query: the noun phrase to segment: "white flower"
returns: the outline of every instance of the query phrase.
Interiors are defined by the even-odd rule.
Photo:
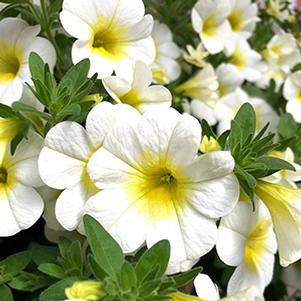
[[[252,82],[258,80],[262,75],[266,68],[266,66],[262,60],[261,55],[255,51],[251,49],[249,44],[242,36],[238,35],[233,35],[229,40],[225,49],[225,53],[229,59],[228,63],[234,66],[241,75],[245,79]]]
[[[301,189],[294,189],[275,184],[270,183],[263,181],[258,181],[255,192],[260,199],[264,202],[270,213],[273,223],[277,240],[280,260],[280,264],[285,267],[295,262],[301,258]]]
[[[277,114],[269,104],[264,100],[260,98],[249,98],[246,93],[239,89],[223,97],[217,104],[215,108],[215,116],[219,122],[217,130],[219,134],[231,128],[230,127],[231,121],[235,116],[242,104],[249,102],[254,108],[256,115],[256,130],[258,131],[262,129],[267,123],[270,123],[268,130],[276,133],[279,120],[279,116]]]
[[[47,40],[37,36],[40,31],[40,25],[30,26],[24,21],[18,18],[6,18],[0,21],[0,96],[1,102],[7,105],[11,105],[15,101],[20,99],[26,82],[31,83],[31,76],[29,70],[29,66],[28,59],[31,52],[35,52],[39,54],[45,62],[49,64],[51,69],[54,67],[56,59],[55,50],[51,43]]]
[[[91,195],[95,194],[98,190],[91,181],[86,169],[86,167],[91,156],[102,144],[105,137],[113,125],[116,121],[126,119],[139,114],[137,111],[126,105],[112,105],[108,102],[104,102],[94,107],[87,117],[86,126],[86,130],[76,122],[66,121],[58,124],[49,131],[45,139],[45,145],[41,152],[39,159],[39,169],[41,177],[45,184],[56,189],[64,190],[58,197],[55,210],[57,219],[64,228],[71,231],[76,229],[83,232],[82,223],[83,208],[86,201]]]
[[[86,205],[86,213],[96,218],[110,233],[118,242],[126,253],[131,253],[141,247],[145,241],[149,248],[161,239],[169,239],[171,246],[171,256],[168,273],[174,273],[183,269],[183,262],[195,261],[213,248],[216,238],[216,228],[215,219],[228,213],[234,208],[239,194],[239,186],[236,178],[233,173],[234,161],[229,152],[213,152],[197,157],[198,150],[201,138],[201,128],[199,122],[194,118],[187,114],[182,115],[172,108],[155,111],[150,111],[129,122],[118,123],[108,135],[105,140],[102,148],[95,152],[88,164],[88,171],[92,180],[101,191],[89,199]]]
[[[282,33],[274,36],[269,42],[266,49],[262,53],[264,58],[272,69],[277,69],[281,72],[289,73],[292,67],[294,67],[297,63],[301,62],[301,58],[300,51],[298,47],[297,42],[292,34],[286,33]]]
[[[134,107],[138,110],[142,112],[152,109],[167,107],[171,107],[172,96],[168,89],[162,86],[158,85],[150,86],[152,79],[152,73],[149,67],[147,67],[144,63],[137,61],[133,72],[133,78],[131,83],[127,80],[116,76],[111,76],[103,79],[103,84],[105,88],[112,98],[119,103],[124,103],[130,105]]]
[[[195,75],[185,82],[176,88],[176,92],[180,93],[184,96],[192,98],[190,105],[190,111],[192,115],[199,119],[205,118],[210,125],[216,124],[216,120],[213,110],[215,106],[218,99],[218,83],[216,75],[212,65],[207,64],[202,70],[198,71]]]
[[[13,156],[11,155],[10,150],[9,143],[1,144],[0,151],[0,237],[10,236],[30,227],[39,219],[43,211],[43,200],[33,187],[38,187],[43,185],[39,175],[37,164],[38,159],[38,155],[42,147],[43,139],[35,133],[28,133],[28,140],[23,140],[18,146]]]
[[[297,188],[297,186],[295,182],[297,182],[301,181],[301,165],[295,163],[294,153],[293,153],[292,149],[288,147],[285,151],[282,152],[278,151],[272,151],[269,155],[286,161],[293,165],[295,167],[296,171],[284,170],[282,170],[264,178],[265,181],[272,183],[278,184],[284,186],[293,188]]]
[[[199,34],[203,44],[210,54],[214,54],[219,52],[224,49],[225,40],[231,32],[231,28],[227,18],[230,12],[230,4],[228,0],[224,1],[216,0],[199,0],[195,5],[192,11],[192,23],[195,31]]]
[[[297,72],[292,73],[286,80],[284,85],[283,92],[284,97],[288,100],[286,107],[287,112],[291,113],[297,122],[301,122],[301,71],[297,71]]]
[[[173,42],[172,33],[168,27],[168,26],[155,20],[152,33],[152,37],[154,41],[156,49],[156,55],[154,63],[151,66],[151,68],[156,70],[158,69],[162,69],[166,72],[167,80],[163,81],[155,78],[159,83],[163,84],[167,84],[172,81],[174,81],[180,76],[181,72],[181,68],[179,64],[176,60],[180,57],[180,50],[178,46]]]
[[[231,9],[230,13],[227,18],[231,26],[232,31],[241,35],[245,38],[250,38],[256,26],[256,22],[260,20],[257,16],[258,10],[257,4],[250,1],[252,0],[229,0],[230,4],[230,9]]]
[[[230,93],[235,91],[236,89],[240,87],[244,80],[237,68],[232,65],[222,63],[224,64],[219,65],[216,71],[216,74],[218,82],[219,98],[221,98],[226,95]]]
[[[257,288],[259,295],[262,295],[266,286],[271,282],[273,274],[274,254],[276,253],[277,247],[275,236],[273,230],[272,222],[268,211],[262,202],[255,202],[255,211],[253,212],[252,202],[245,202],[241,201],[233,211],[227,216],[222,218],[218,231],[218,237],[216,246],[218,255],[222,261],[228,265],[237,267],[236,268],[229,281],[227,289],[228,295],[253,286]]]
[[[144,16],[145,10],[142,0],[100,0],[96,1],[92,0],[64,0],[63,7],[60,17],[63,26],[68,33],[77,39],[73,45],[72,52],[72,59],[75,64],[85,58],[89,58],[91,62],[90,75],[97,72],[100,79],[111,75],[114,71],[119,77],[132,68],[133,61],[138,60],[142,61],[148,65],[152,63],[155,57],[155,47],[151,35],[153,24],[153,18],[149,15]]]

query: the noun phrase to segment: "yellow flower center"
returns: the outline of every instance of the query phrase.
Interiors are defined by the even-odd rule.
[[[239,32],[242,28],[244,25],[244,21],[242,17],[243,12],[237,10],[233,10],[229,16],[228,15],[228,20],[230,24],[233,31],[235,32]]]
[[[11,45],[7,44],[6,42],[0,41],[0,83],[5,83],[10,81],[14,79],[18,73],[20,68],[22,55],[22,51],[19,49],[17,49]]]
[[[153,68],[152,71],[152,76],[159,84],[164,85],[168,83],[169,79],[166,68]]]
[[[231,64],[235,65],[238,69],[242,69],[247,65],[247,61],[245,56],[244,55],[239,49],[235,49],[235,50],[229,61]]]
[[[93,26],[94,30],[94,34],[91,43],[91,48],[101,56],[109,60],[113,60],[114,61],[122,59],[126,54],[125,43],[126,37],[124,29],[120,25],[116,24],[113,20],[108,24],[101,19]]]
[[[123,104],[124,103],[130,105],[137,108],[141,103],[141,100],[140,100],[138,95],[137,94],[134,90],[130,90],[127,94],[124,95],[120,98]]]
[[[182,210],[186,205],[186,198],[184,197],[180,182],[178,180],[178,175],[164,167],[159,167],[149,166],[148,171],[146,171],[130,178],[125,185],[125,189],[129,197],[133,202],[132,204],[136,203],[139,212],[144,215],[150,220],[156,221],[157,220],[166,220],[175,218],[177,210]]]
[[[268,219],[262,218],[254,227],[251,231],[247,238],[246,243],[244,260],[247,268],[253,271],[258,271],[260,268],[262,256],[266,249],[267,245],[267,241],[269,234],[269,227],[271,223]]]
[[[0,167],[0,184],[6,184],[7,182],[7,178],[8,174],[7,176],[7,171],[4,167]]]
[[[216,33],[217,21],[215,16],[209,16],[204,20],[203,25],[202,33],[207,36],[211,37],[215,35]]]

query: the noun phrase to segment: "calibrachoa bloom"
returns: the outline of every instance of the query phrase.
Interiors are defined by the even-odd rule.
[[[284,97],[288,100],[286,107],[287,112],[291,113],[297,122],[301,122],[301,71],[297,71],[297,72],[291,74],[286,80],[284,86],[283,93]]]
[[[227,18],[231,26],[231,28],[234,33],[242,35],[245,39],[249,39],[256,27],[256,23],[260,20],[257,16],[258,10],[257,4],[250,1],[252,0],[229,0],[230,4],[230,13]]]
[[[209,0],[199,0],[195,5],[192,11],[192,23],[195,31],[199,34],[203,44],[210,54],[214,54],[219,52],[223,50],[225,45],[225,41],[231,32],[231,28],[229,23],[227,19],[231,9],[229,1]]]
[[[39,175],[37,163],[40,150],[41,150],[43,141],[41,137],[34,133],[30,133],[28,139],[21,142],[18,146],[13,156],[11,155],[10,150],[9,143],[3,143],[0,147],[0,237],[13,235],[32,226],[39,218],[42,214],[44,206],[42,198],[34,188],[44,185]]]
[[[107,77],[103,79],[103,84],[107,91],[114,100],[119,103],[124,103],[130,105],[134,107],[138,110],[142,112],[152,109],[167,107],[170,107],[172,98],[171,94],[168,89],[160,85],[156,85],[150,86],[152,79],[152,74],[151,69],[141,62],[137,61],[134,69],[132,79],[132,83],[127,80],[116,76]]]
[[[85,58],[89,58],[91,62],[90,74],[98,73],[98,78],[103,78],[111,75],[114,70],[117,75],[122,75],[131,69],[134,60],[139,60],[147,64],[151,64],[155,58],[155,48],[154,43],[150,35],[153,27],[153,18],[149,15],[144,16],[145,10],[142,0],[113,0],[109,1],[105,0],[64,0],[63,5],[63,10],[60,15],[62,25],[69,34],[77,39],[73,45],[72,52],[72,59],[75,64]]]
[[[175,60],[179,58],[181,53],[179,48],[173,41],[172,33],[170,29],[164,24],[155,20],[152,35],[156,49],[156,55],[154,63],[151,66],[155,80],[161,84],[167,84],[175,80],[180,76],[181,72],[181,68],[179,63]],[[162,73],[166,76],[155,76]]]
[[[9,105],[21,98],[23,91],[26,82],[30,84],[31,78],[29,71],[28,59],[31,52],[36,52],[42,57],[44,61],[48,63],[51,69],[55,66],[56,56],[54,48],[48,40],[37,36],[41,30],[40,25],[30,26],[24,21],[18,18],[5,18],[0,21],[0,102]]]
[[[285,267],[301,258],[301,190],[286,187],[270,183],[263,181],[259,181],[255,191],[259,198],[264,202],[270,213],[275,231],[278,247],[280,260],[280,264]]]
[[[86,129],[79,124],[75,122],[66,121],[58,124],[49,131],[45,139],[44,147],[41,152],[39,159],[39,170],[44,183],[53,188],[57,189],[64,190],[58,198],[56,205],[56,216],[58,220],[64,228],[70,231],[76,229],[82,232],[82,218],[84,205],[87,199],[98,191],[91,180],[87,172],[87,165],[90,158],[95,151],[102,146],[105,137],[111,129],[114,123],[118,121],[133,118],[138,112],[130,107],[123,105],[112,105],[109,103],[105,102],[94,107],[87,117],[86,125]]]
[[[133,118],[130,122],[118,123],[106,137],[102,148],[95,152],[88,164],[88,172],[96,187],[102,190],[89,199],[85,207],[85,211],[97,219],[113,236],[120,243],[125,253],[130,253],[141,247],[146,240],[148,248],[161,239],[169,239],[171,246],[171,257],[169,267],[169,273],[178,272],[183,269],[187,269],[186,262],[195,262],[198,258],[211,250],[215,244],[217,232],[215,219],[225,215],[233,209],[237,201],[239,193],[239,186],[236,178],[233,173],[234,161],[229,152],[223,151],[209,153],[202,156],[196,156],[201,139],[201,127],[196,119],[188,115],[182,115],[170,108],[157,111],[150,111],[137,118]]]
[[[234,210],[227,216],[222,218],[218,231],[218,238],[216,247],[220,259],[225,263],[236,268],[229,281],[227,291],[231,294],[253,286],[257,288],[259,294],[262,295],[265,288],[272,280],[274,261],[274,255],[276,252],[277,246],[271,219],[267,210],[261,202],[255,202],[255,212],[253,212],[252,202],[239,202]]]

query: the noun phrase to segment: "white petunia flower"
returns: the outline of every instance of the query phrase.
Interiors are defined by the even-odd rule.
[[[219,122],[217,130],[219,134],[229,129],[230,129],[231,121],[235,116],[242,104],[249,102],[254,108],[256,115],[256,127],[257,131],[261,130],[267,123],[270,123],[268,129],[269,131],[276,132],[279,121],[279,117],[270,105],[264,100],[260,98],[249,98],[247,94],[239,89],[234,92],[227,95],[220,100],[217,104],[215,108],[215,116]]]
[[[162,69],[166,76],[166,80],[159,78],[154,77],[156,81],[161,84],[167,84],[176,80],[180,76],[181,72],[181,68],[179,63],[175,60],[179,58],[181,53],[179,47],[173,42],[172,33],[168,26],[155,20],[152,33],[152,37],[154,41],[156,49],[156,55],[154,63],[150,67],[155,70],[154,75],[159,73],[155,71]]]
[[[155,111],[150,111],[128,122],[118,123],[108,135],[105,140],[102,148],[95,152],[88,164],[88,171],[92,180],[101,191],[89,199],[86,205],[86,213],[96,218],[110,233],[118,242],[126,253],[134,252],[143,245],[145,240],[148,247],[163,239],[168,239],[171,245],[171,256],[168,273],[176,273],[183,269],[183,263],[195,261],[213,248],[216,238],[216,228],[215,219],[228,213],[233,209],[237,201],[239,193],[239,184],[233,173],[234,161],[229,152],[222,151],[209,153],[198,157],[197,154],[201,138],[201,128],[199,122],[191,116],[186,114],[182,115],[172,108]]]
[[[10,105],[21,98],[25,83],[31,83],[31,78],[28,60],[31,52],[35,52],[41,56],[44,61],[48,63],[51,69],[55,66],[56,56],[54,48],[48,40],[37,36],[40,31],[40,25],[30,26],[24,21],[18,18],[6,18],[0,21],[0,101],[6,105]]]
[[[261,77],[263,72],[266,70],[266,66],[262,59],[260,54],[253,50],[251,48],[248,42],[242,37],[238,35],[233,35],[227,44],[227,46],[225,49],[225,53],[229,59],[228,63],[235,67],[242,77],[248,81],[253,82],[257,80]]]
[[[286,161],[293,165],[295,167],[296,171],[284,170],[282,170],[264,178],[265,181],[272,183],[278,184],[284,186],[293,188],[297,188],[296,182],[297,182],[301,181],[301,165],[295,163],[295,159],[294,154],[291,148],[287,147],[285,151],[282,152],[278,151],[272,151],[269,155]]]
[[[11,155],[10,150],[9,143],[1,144],[0,149],[0,237],[10,236],[30,227],[39,219],[43,211],[43,200],[33,187],[39,187],[43,185],[39,175],[37,163],[39,153],[42,147],[43,141],[41,137],[34,133],[30,133],[27,140],[23,140],[18,146],[13,156]]]
[[[84,204],[89,197],[95,194],[98,190],[94,185],[89,176],[86,168],[89,160],[92,155],[98,148],[102,146],[104,138],[111,129],[115,122],[129,118],[139,114],[136,110],[128,106],[120,104],[114,106],[107,102],[103,102],[93,108],[87,117],[86,130],[76,122],[66,121],[58,124],[49,131],[45,139],[45,145],[41,152],[39,159],[39,169],[41,177],[45,184],[56,189],[64,190],[58,197],[55,210],[57,219],[64,228],[70,231],[77,229],[82,233],[82,220]]]
[[[269,42],[266,49],[262,53],[264,58],[268,64],[270,68],[275,69],[287,73],[289,73],[294,66],[301,61],[300,51],[298,47],[297,42],[292,34],[286,33],[282,33],[274,36]]]
[[[133,72],[133,78],[131,83],[127,80],[116,76],[112,76],[104,78],[102,82],[105,88],[109,94],[116,102],[130,105],[134,107],[138,110],[142,112],[152,109],[167,107],[171,107],[172,96],[169,90],[163,86],[158,85],[154,85],[150,86],[152,79],[152,73],[149,67],[147,67],[144,63],[137,61]]]
[[[233,32],[241,35],[246,39],[250,38],[256,26],[256,22],[260,20],[257,16],[258,10],[257,4],[250,1],[252,0],[229,0],[230,4],[230,13],[227,18]]]
[[[114,71],[118,76],[122,76],[129,70],[131,70],[134,60],[140,60],[148,65],[152,63],[155,57],[155,47],[151,35],[153,24],[153,18],[149,15],[144,16],[145,10],[144,5],[142,0],[70,0],[64,0],[63,7],[60,17],[63,26],[68,33],[77,39],[73,45],[72,52],[72,59],[74,64],[85,58],[89,58],[91,62],[90,75],[97,72],[100,79],[111,75]]]
[[[190,111],[192,115],[199,119],[205,118],[210,125],[216,124],[216,119],[214,115],[214,108],[218,99],[219,94],[217,77],[213,68],[211,64],[207,64],[202,70],[198,71],[195,75],[185,82],[177,87],[176,90],[177,93],[181,93],[183,96],[190,97],[192,100],[190,104]]]
[[[255,191],[258,197],[264,202],[270,213],[273,223],[277,240],[280,260],[280,264],[285,267],[295,262],[301,258],[301,189],[295,189],[286,187],[276,184],[269,183],[264,181],[258,181]]]
[[[259,201],[255,203],[255,210],[253,213],[253,207],[251,202],[239,202],[234,210],[227,216],[222,218],[218,230],[218,237],[216,246],[219,257],[222,261],[228,265],[236,267],[236,268],[229,281],[227,289],[227,294],[232,294],[253,286],[257,288],[259,296],[263,294],[265,287],[272,281],[274,261],[274,255],[277,249],[277,245],[274,233],[271,219],[269,213],[264,204]]]
[[[231,32],[231,28],[229,23],[227,20],[231,8],[228,0],[224,1],[216,0],[199,0],[195,5],[192,11],[192,22],[194,29],[200,36],[202,42],[210,54],[215,54],[222,51],[224,48],[225,40]]]
[[[297,72],[292,73],[286,80],[284,85],[283,92],[284,97],[288,100],[286,107],[286,111],[292,114],[294,118],[297,122],[301,122],[301,71],[297,71]]]

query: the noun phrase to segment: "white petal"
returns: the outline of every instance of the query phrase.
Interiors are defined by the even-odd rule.
[[[226,215],[230,213],[234,208],[237,203],[239,196],[239,186],[238,181],[234,174],[230,174],[225,176],[218,178],[197,183],[189,184],[184,184],[183,189],[187,195],[189,195],[194,205],[200,212],[206,216],[213,218],[218,218]]]
[[[94,107],[90,112],[87,117],[86,124],[86,128],[90,138],[94,145],[94,149],[102,145],[104,140],[106,136],[117,122],[122,122],[126,120],[131,121],[136,118],[140,116],[136,110],[130,106],[122,104],[113,105],[108,102],[102,102]]]
[[[143,62],[137,61],[135,64],[134,72],[133,77],[132,89],[135,91],[143,92],[151,83],[152,81],[152,73],[150,68],[145,64]]]
[[[42,214],[44,206],[43,200],[37,192],[33,188],[24,186],[20,184],[17,184],[7,190],[7,194],[8,200],[14,216],[21,230],[26,229],[32,226],[39,218]]]
[[[10,81],[11,82],[0,83],[0,95],[1,103],[5,104],[10,106],[14,101],[16,101],[20,100],[23,90],[23,86],[22,82],[20,78],[16,77],[16,78]]]
[[[84,171],[86,166],[86,162],[81,161],[61,153],[45,147],[41,151],[38,162],[40,175],[44,183],[53,188],[60,189],[64,189],[72,186],[79,181]]]
[[[84,183],[79,182],[73,186],[67,189],[62,192],[57,200],[55,210],[56,217],[58,221],[66,230],[71,231],[75,230],[78,226],[82,220],[82,217],[84,213],[84,207],[85,203],[90,195]]]
[[[86,204],[85,209],[85,213],[90,215],[97,219],[117,241],[120,245],[125,253],[131,253],[137,250],[144,243],[145,239],[146,227],[148,222],[146,218],[138,212],[141,210],[138,200],[131,200],[120,190],[113,190],[104,190],[91,197]]]
[[[126,94],[131,90],[131,86],[129,82],[126,80],[120,77],[115,76],[111,76],[103,79],[102,82],[106,90],[109,94],[116,102],[121,103],[121,102],[120,98]]]
[[[218,288],[217,287],[212,281],[208,275],[202,274],[200,273],[194,280],[194,284],[198,297],[205,300],[210,300],[214,301],[220,299],[219,294]]]
[[[208,124],[212,126],[212,125],[216,124],[217,121],[214,112],[214,110],[203,102],[203,101],[197,99],[193,99],[190,104],[191,106],[191,114],[200,120],[205,119],[208,123]]]
[[[58,124],[49,131],[45,139],[45,146],[50,149],[66,155],[72,158],[83,161],[87,161],[90,157],[93,145],[88,136],[85,130],[82,126],[75,122],[65,121]]]

